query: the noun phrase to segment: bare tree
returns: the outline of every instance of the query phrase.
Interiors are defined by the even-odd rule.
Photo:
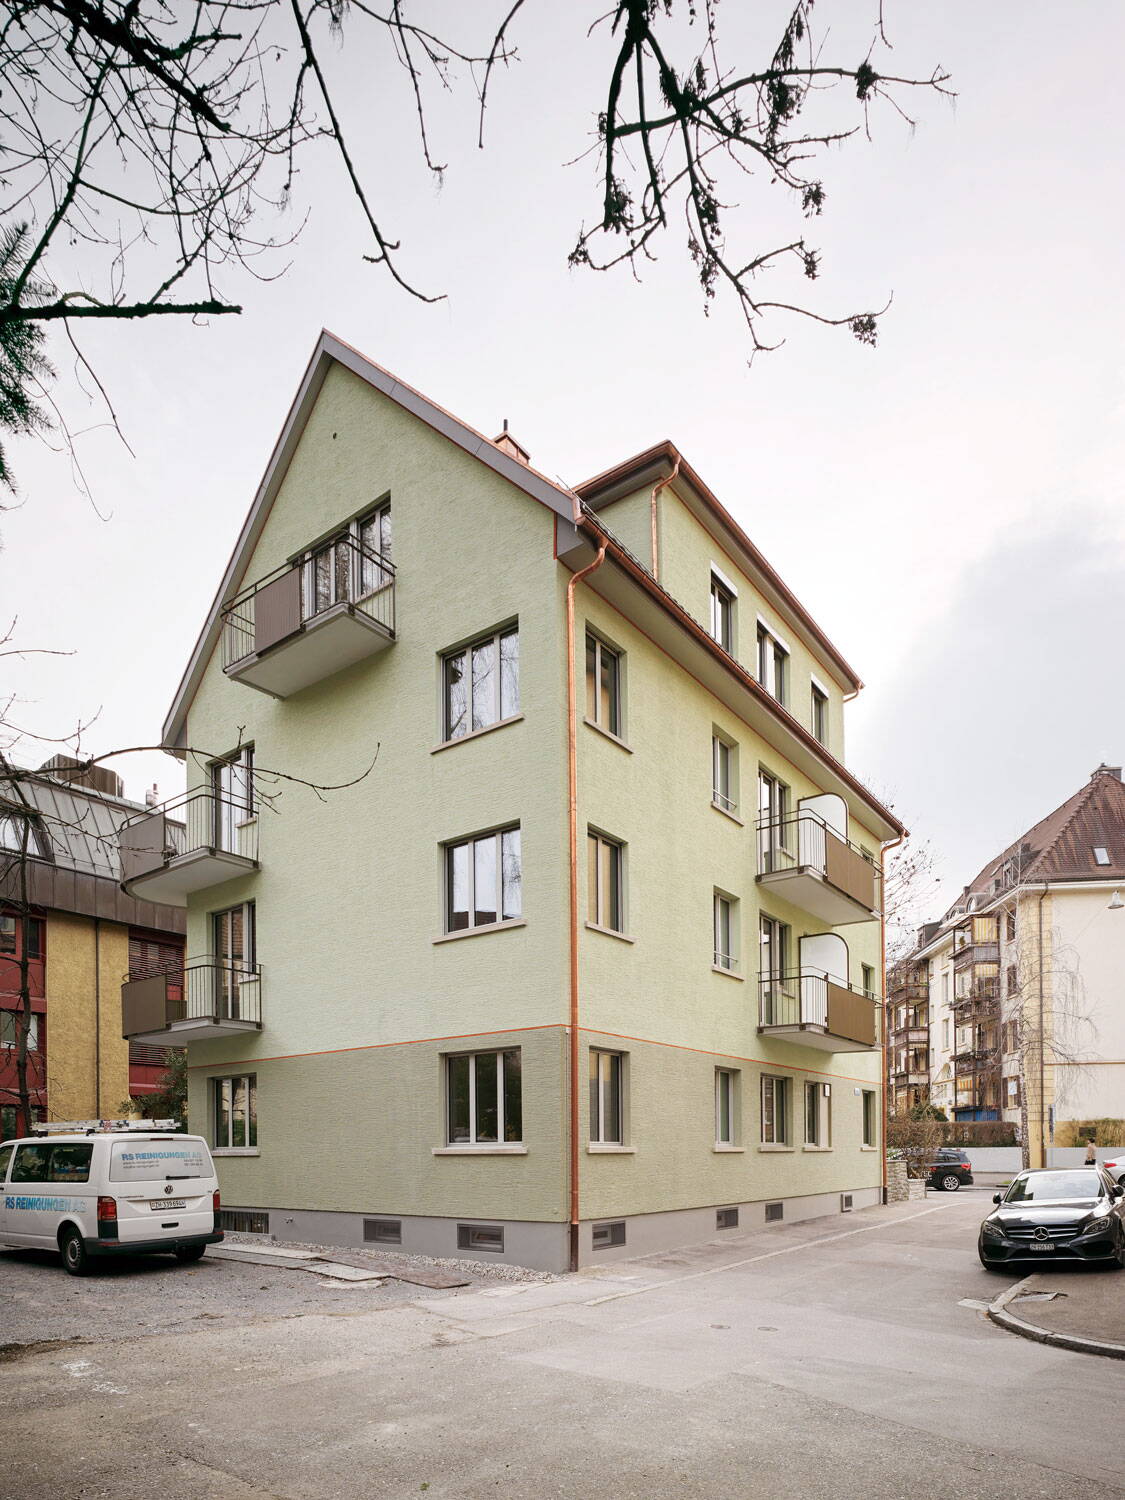
[[[437,34],[420,0],[199,0],[187,7],[156,0],[3,0],[0,18],[0,427],[17,434],[43,427],[52,418],[41,331],[60,325],[72,345],[81,320],[235,315],[243,271],[265,280],[281,274],[301,220],[288,218],[304,153],[316,143],[328,143],[354,198],[367,259],[410,295],[436,301],[412,280],[379,206],[382,182],[363,178],[351,141],[365,126],[349,121],[330,81],[330,40],[365,49],[370,77],[389,66],[406,76],[423,169],[439,178],[445,169],[431,148],[426,108],[433,89],[469,92],[481,144],[495,74],[519,59],[513,35],[535,10],[531,0],[505,0],[481,30],[478,43],[451,37],[467,6]],[[848,328],[864,343],[875,342],[877,308],[832,312],[809,305],[797,291],[776,300],[762,294],[764,273],[790,268],[799,287],[816,278],[821,260],[800,226],[824,210],[828,191],[816,163],[829,149],[870,134],[873,110],[880,104],[911,124],[904,100],[919,89],[949,93],[940,67],[918,77],[880,72],[874,60],[888,49],[881,8],[863,57],[830,58],[811,25],[814,0],[795,0],[773,52],[761,62],[722,59],[717,0],[613,0],[608,10],[590,9],[594,45],[608,29],[614,44],[587,148],[598,159],[598,206],[570,253],[571,265],[641,269],[666,231],[678,222],[707,303],[725,286],[746,321],[753,351],[777,346],[763,329],[767,314],[794,313]],[[747,187],[781,189],[796,225],[779,243],[739,245],[727,234],[733,198]],[[581,97],[569,77],[550,85],[563,105]],[[75,343],[75,358],[97,383]],[[0,454],[0,480],[12,481]],[[813,100],[816,124],[804,123]]]

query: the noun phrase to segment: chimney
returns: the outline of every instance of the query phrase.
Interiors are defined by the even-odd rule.
[[[529,454],[510,434],[508,428],[508,420],[504,419],[502,433],[493,439],[494,444],[507,454],[525,465],[529,463]]]
[[[158,806],[159,802],[158,784],[154,783],[150,789],[145,792],[145,803],[146,807],[151,808]]]
[[[58,754],[43,763],[39,770],[62,782],[80,786],[118,798],[124,798],[124,782],[116,773],[101,765],[89,766],[70,756]]]
[[[1112,766],[1102,763],[1095,770],[1091,775],[1091,780],[1094,780],[1101,775],[1106,775],[1121,780],[1122,778],[1122,768],[1119,766]]]

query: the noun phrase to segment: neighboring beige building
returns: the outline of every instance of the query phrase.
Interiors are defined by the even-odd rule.
[[[1033,1164],[1040,1164],[1063,1122],[1125,1117],[1125,793],[1120,768],[1100,765],[1085,786],[985,866],[940,921],[920,928],[916,948],[895,969],[888,987],[889,1070],[892,1081],[907,1050],[897,1028],[907,988],[928,1011],[928,1098],[954,1120],[1007,1120],[1027,1129]],[[894,1108],[907,1109],[913,1101],[894,1092]]]
[[[667,442],[572,490],[536,472],[512,437],[486,439],[330,335],[321,337],[164,728],[189,767],[186,799],[133,823],[122,840],[126,888],[188,907],[187,967],[125,987],[125,1033],[189,1045],[192,1124],[214,1142],[227,1208],[281,1239],[394,1243],[422,1253],[491,1256],[556,1269],[708,1238],[721,1228],[828,1213],[881,1200],[880,849],[903,830],[843,765],[843,702],[861,686],[851,668],[686,461]],[[318,783],[353,783],[321,797],[276,772]]]

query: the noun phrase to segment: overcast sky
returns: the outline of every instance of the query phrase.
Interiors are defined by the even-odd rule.
[[[567,270],[566,252],[598,206],[590,165],[565,166],[584,149],[604,81],[605,43],[583,40],[598,6],[530,4],[517,36],[522,62],[497,80],[486,151],[477,152],[471,99],[439,101],[434,146],[449,168],[439,191],[422,168],[398,73],[351,39],[333,62],[353,139],[387,229],[402,238],[401,263],[421,287],[449,294],[433,307],[407,297],[362,259],[361,227],[332,157],[309,158],[298,188],[312,214],[282,280],[228,286],[247,312],[203,327],[171,320],[94,328],[84,345],[114,403],[133,455],[104,427],[78,444],[94,502],[81,495],[66,459],[31,442],[9,444],[23,504],[0,518],[0,600],[24,644],[74,652],[3,663],[18,722],[49,736],[98,715],[84,742],[92,752],[154,741],[320,327],[327,327],[486,433],[508,420],[537,467],[572,484],[666,436],[681,448],[834,639],[868,686],[849,711],[847,760],[939,854],[939,910],[993,853],[1077,789],[1097,763],[1125,756],[1122,462],[1125,458],[1125,309],[1118,270],[1125,227],[1117,69],[1125,44],[1125,10],[1091,3],[891,4],[887,8],[895,70],[925,74],[938,62],[951,71],[957,102],[915,97],[916,131],[878,111],[872,137],[833,152],[823,167],[829,203],[809,237],[825,251],[822,281],[801,289],[829,313],[894,301],[875,351],[839,331],[788,323],[786,347],[747,366],[748,343],[736,308],[718,298],[708,319],[680,243],[669,240],[645,281]],[[842,53],[863,55],[863,27],[876,5],[824,2],[815,12]],[[728,226],[756,250],[775,227],[766,190],[750,186]],[[165,797],[180,787],[177,764],[158,753],[119,764],[133,796],[155,779]],[[746,6],[719,7],[730,62],[762,61],[764,31],[743,35]],[[76,428],[103,419],[63,378],[59,395]],[[431,13],[492,15],[491,7],[434,6]]]

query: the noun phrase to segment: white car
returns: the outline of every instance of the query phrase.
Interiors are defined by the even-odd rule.
[[[1101,1164],[1105,1170],[1115,1182],[1125,1185],[1125,1150],[1112,1159]]]
[[[162,1122],[98,1122],[75,1122],[68,1128],[0,1144],[0,1244],[58,1251],[69,1274],[86,1275],[94,1258],[117,1254],[171,1253],[184,1262],[199,1260],[207,1245],[224,1239],[218,1224],[220,1201],[215,1170],[207,1144],[201,1137],[175,1133]]]

